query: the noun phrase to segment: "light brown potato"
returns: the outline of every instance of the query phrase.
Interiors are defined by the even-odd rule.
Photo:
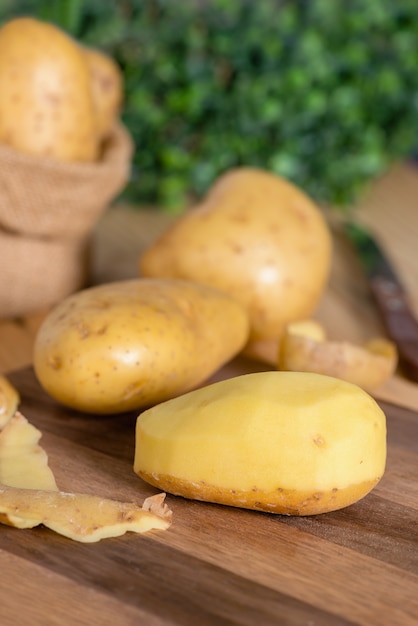
[[[227,295],[207,287],[176,279],[138,279],[112,283],[80,291],[60,303],[45,319],[36,337],[34,349],[34,368],[39,381],[49,394],[65,405],[90,413],[117,413],[155,404],[186,391],[202,383],[222,365],[240,351],[248,337],[248,317],[243,307]]]
[[[398,359],[396,347],[392,342],[383,338],[374,338],[362,345],[357,345],[347,341],[331,341],[326,339],[325,332],[315,321],[307,321],[289,325],[282,338],[279,350],[278,363],[278,369],[288,371],[314,372],[343,379],[371,391],[379,387],[392,376],[396,368]]]
[[[228,172],[217,181],[201,204],[187,212],[159,239],[144,252],[139,260],[140,275],[155,277],[167,276],[185,278],[220,289],[231,295],[244,305],[249,313],[251,324],[251,341],[278,338],[285,325],[294,320],[309,316],[316,307],[328,279],[331,256],[331,239],[328,227],[320,211],[305,194],[289,182],[271,173],[253,168],[239,168]]]
[[[123,79],[121,70],[115,61],[109,56],[98,49],[90,48],[85,48],[84,51],[91,78],[92,91],[96,115],[97,130],[99,137],[103,140],[109,135],[114,125],[120,114],[123,100]]]
[[[140,477],[158,488],[183,497],[289,515],[311,515],[334,510],[350,505],[365,496],[380,480],[385,470],[386,454],[386,424],[385,415],[375,401],[362,389],[345,381],[317,374],[273,371],[244,375],[207,386],[151,408],[139,415],[137,422],[134,470]]]
[[[30,17],[12,19],[0,29],[0,142],[24,153],[67,161],[93,161],[97,158],[99,146],[89,69],[84,55],[79,45],[56,26]]]

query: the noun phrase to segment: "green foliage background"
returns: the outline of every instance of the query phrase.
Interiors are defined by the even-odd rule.
[[[203,194],[223,170],[242,164],[264,167],[291,179],[321,203],[348,207],[369,182],[384,171],[392,162],[410,155],[417,143],[418,99],[418,0],[258,0],[205,0],[197,1],[153,0],[1,0],[0,17],[1,21],[22,13],[55,22],[83,42],[102,48],[118,61],[124,73],[126,90],[123,118],[136,143],[132,179],[126,192],[133,201],[181,209],[190,196]]]

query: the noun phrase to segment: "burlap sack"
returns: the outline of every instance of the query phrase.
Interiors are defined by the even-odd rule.
[[[87,251],[89,236],[101,215],[124,187],[129,177],[133,147],[130,135],[122,125],[118,123],[104,148],[101,160],[96,163],[64,163],[23,154],[0,144],[0,318],[18,316],[50,306],[85,284],[87,273]]]
[[[0,317],[7,318],[20,316],[46,308],[83,286],[86,282],[88,275],[88,249],[85,241],[44,239],[19,236],[0,231],[1,268],[0,281]]]

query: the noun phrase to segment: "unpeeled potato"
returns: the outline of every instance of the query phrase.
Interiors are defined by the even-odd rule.
[[[285,325],[294,320],[309,316],[316,307],[328,280],[331,258],[331,239],[328,227],[319,209],[304,193],[288,181],[269,172],[253,168],[244,167],[228,171],[216,182],[200,205],[187,212],[140,256],[139,269],[141,275],[151,277],[177,277],[184,278],[217,288],[231,295],[244,305],[249,314],[251,326],[251,341],[279,338]]]
[[[98,155],[99,141],[96,123],[89,68],[80,45],[56,26],[30,17],[19,17],[9,21],[0,30],[0,142],[24,153],[67,161],[95,161]]]
[[[139,415],[137,422],[134,470],[141,478],[160,489],[188,498],[288,515],[310,515],[335,510],[349,505],[364,497],[380,480],[385,470],[386,452],[386,424],[385,415],[375,401],[362,389],[345,381],[319,374],[277,371],[249,374],[212,384],[151,408]]]
[[[58,304],[45,319],[36,336],[34,348],[34,369],[40,383],[49,394],[65,405],[89,413],[117,413],[157,403],[184,392],[200,384],[243,348],[248,336],[248,317],[243,307],[227,295],[208,287],[176,279],[138,279],[111,283],[79,291]]]
[[[122,73],[118,65],[111,57],[100,50],[92,48],[85,48],[84,52],[90,73],[93,99],[95,108],[97,131],[100,139],[105,139],[110,133],[121,111],[123,96],[123,82]]]

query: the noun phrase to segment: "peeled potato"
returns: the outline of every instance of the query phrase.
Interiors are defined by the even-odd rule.
[[[24,153],[67,161],[95,161],[98,155],[98,139],[89,71],[84,54],[76,41],[54,25],[29,17],[19,17],[9,21],[0,30],[0,142]]]
[[[248,318],[244,309],[234,300],[221,292],[186,281],[171,279],[136,279],[105,284],[78,292],[63,301],[46,317],[37,334],[34,347],[34,369],[40,383],[49,394],[65,405],[85,412],[102,414],[123,412],[157,403],[189,390],[203,382],[222,365],[240,351],[248,338]]]
[[[152,277],[180,277],[217,288],[231,295],[245,306],[249,314],[251,326],[250,341],[279,338],[286,324],[294,320],[309,316],[316,307],[328,280],[331,258],[331,239],[328,227],[319,208],[299,189],[289,182],[269,172],[254,168],[244,167],[229,171],[219,178],[200,205],[187,212],[165,233],[144,252],[139,260],[140,275]]]
[[[330,341],[326,339],[325,334],[321,326],[312,320],[308,320],[304,322],[289,325],[282,338],[279,351],[278,364],[278,369],[290,371],[314,372],[331,376],[346,380],[368,390],[372,390],[382,385],[394,373],[397,363],[397,351],[395,345],[390,341],[383,338],[375,338],[360,346],[346,341]]]
[[[210,385],[154,407],[142,413],[137,420],[134,470],[141,478],[160,489],[188,498],[288,515],[310,515],[335,510],[349,505],[364,497],[380,480],[385,470],[386,454],[386,424],[385,415],[375,401],[362,389],[345,381],[317,374],[275,371],[244,375]]]

